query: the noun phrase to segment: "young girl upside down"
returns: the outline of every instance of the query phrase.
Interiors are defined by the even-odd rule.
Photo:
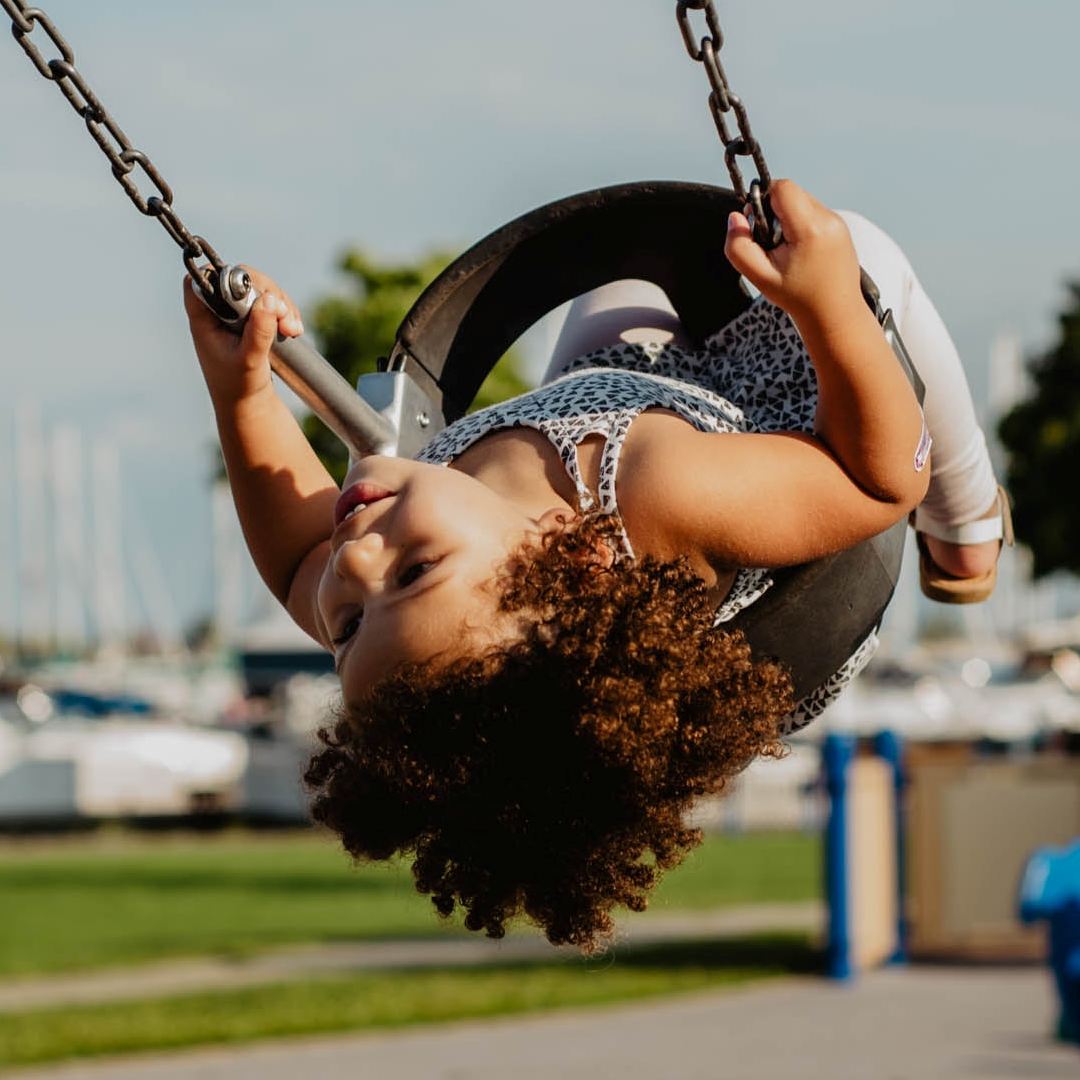
[[[988,595],[1007,517],[953,344],[899,249],[864,218],[833,213],[788,180],[770,190],[787,241],[766,254],[739,213],[728,222],[727,258],[763,295],[702,349],[688,347],[664,294],[644,283],[615,283],[575,302],[544,387],[451,424],[414,460],[372,455],[356,462],[339,492],[272,387],[268,356],[275,335],[302,332],[297,309],[270,279],[254,274],[261,295],[240,338],[223,328],[185,284],[185,301],[247,543],[263,578],[297,623],[334,654],[343,690],[342,712],[308,769],[315,817],[337,831],[353,856],[379,859],[411,853],[416,882],[444,915],[463,905],[468,927],[501,937],[508,918],[525,913],[553,941],[593,949],[610,931],[613,905],[643,909],[650,886],[700,839],[683,821],[695,797],[715,793],[758,755],[781,753],[781,737],[813,717],[870,656],[871,639],[814,701],[795,702],[782,665],[754,655],[723,622],[769,589],[768,568],[801,563],[855,545],[917,511],[924,590],[940,599],[967,601]],[[860,293],[859,261],[875,279],[927,387],[924,413]]]

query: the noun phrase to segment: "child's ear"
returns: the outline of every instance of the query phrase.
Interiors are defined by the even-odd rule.
[[[563,531],[579,517],[574,512],[566,508],[552,507],[541,514],[537,521],[541,534],[545,536]]]

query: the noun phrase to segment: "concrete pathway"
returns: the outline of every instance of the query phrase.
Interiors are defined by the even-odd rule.
[[[555,950],[539,935],[519,935],[497,942],[477,937],[450,937],[282,948],[244,958],[203,958],[83,974],[7,980],[0,983],[0,1013],[47,1007],[172,995],[330,976],[375,969],[473,965],[524,960],[545,960],[564,950]],[[665,942],[736,936],[775,930],[817,931],[823,926],[824,912],[819,901],[789,904],[763,904],[701,912],[654,914],[630,920],[618,933],[619,945],[631,947]]]
[[[1048,977],[1041,968],[917,968],[876,971],[847,986],[801,979],[634,1005],[376,1035],[279,1042],[236,1050],[220,1049],[9,1074],[9,1080],[293,1080],[301,1076],[327,1080],[629,1080],[1043,1080],[1080,1077],[1080,1052],[1049,1040],[1054,1010]]]

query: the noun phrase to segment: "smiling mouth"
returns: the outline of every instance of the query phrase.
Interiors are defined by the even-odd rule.
[[[391,496],[397,493],[378,485],[366,482],[361,482],[352,485],[342,492],[335,506],[334,513],[334,524],[335,528],[373,503]]]

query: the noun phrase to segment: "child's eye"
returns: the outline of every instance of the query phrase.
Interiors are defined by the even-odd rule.
[[[331,643],[335,646],[341,645],[347,642],[356,632],[359,627],[362,617],[362,611],[355,614],[342,628],[341,632],[336,636],[331,639]]]
[[[435,561],[421,561],[410,566],[399,576],[398,581],[399,586],[403,588],[411,584],[423,575],[435,565]]]

